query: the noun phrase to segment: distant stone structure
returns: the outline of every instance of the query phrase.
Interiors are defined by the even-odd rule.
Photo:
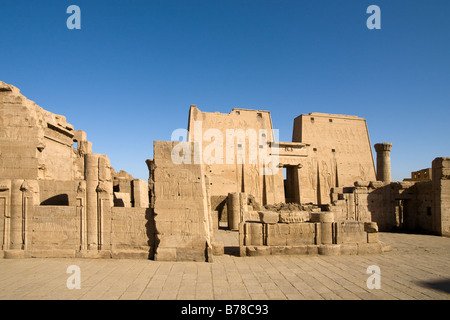
[[[411,178],[406,178],[402,181],[428,181],[432,180],[432,169],[430,168],[420,170],[411,172]]]
[[[9,258],[40,257],[147,258],[163,261],[212,261],[214,255],[223,254],[223,244],[215,242],[214,234],[222,224],[239,233],[239,251],[241,256],[276,254],[325,254],[329,255],[379,253],[384,250],[376,232],[400,229],[450,236],[450,158],[436,158],[427,179],[391,183],[390,157],[391,143],[374,144],[377,155],[376,171],[366,121],[356,116],[310,113],[295,118],[292,142],[279,142],[268,111],[241,109],[233,109],[229,114],[202,112],[195,106],[190,106],[187,130],[174,132],[172,141],[154,141],[153,158],[145,160],[149,170],[149,181],[135,179],[125,171],[114,171],[106,155],[94,154],[85,132],[73,128],[64,117],[45,110],[23,96],[16,87],[0,81],[0,257]]]

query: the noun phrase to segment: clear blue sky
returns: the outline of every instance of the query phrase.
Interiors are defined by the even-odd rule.
[[[433,159],[439,156],[450,156],[450,0],[347,0],[343,1],[329,0],[101,0],[3,1],[0,7],[0,80],[18,87],[25,96],[47,110],[63,115],[77,129],[86,131],[94,152],[108,155],[114,168],[126,170],[137,178],[149,179],[145,159],[153,158],[153,140],[170,140],[172,130],[187,127],[189,105],[195,104],[203,111],[229,112],[234,107],[267,110],[271,112],[274,128],[280,129],[280,141],[291,141],[293,119],[300,114],[319,112],[355,115],[366,118],[372,145],[378,142],[392,142],[392,175],[394,180],[403,180],[412,171],[430,167]],[[71,3],[81,7],[81,30],[70,30],[66,28],[67,8]],[[366,8],[373,3],[381,8],[381,30],[368,30]]]

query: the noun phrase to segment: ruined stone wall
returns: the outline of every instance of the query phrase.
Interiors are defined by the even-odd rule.
[[[78,153],[72,146],[75,133],[73,126],[67,123],[65,117],[55,114],[43,109],[22,95],[19,89],[0,81],[0,149],[2,153],[0,160],[0,176],[7,178],[38,179],[71,180],[78,174],[74,172],[73,164],[76,160]]]
[[[211,238],[210,205],[208,200],[209,194],[207,193],[206,178],[201,164],[194,164],[192,155],[190,164],[183,163],[179,164],[174,163],[171,157],[172,150],[179,143],[168,141],[154,141],[154,155],[152,175],[149,179],[153,181],[154,223],[156,229],[154,234],[156,245],[155,260],[181,261],[185,260],[198,261],[204,261],[211,257],[207,255],[210,248]],[[193,149],[195,143],[189,142],[184,142]]]
[[[97,207],[93,217],[95,224],[88,220],[85,190],[80,189],[75,193],[69,193],[69,205],[58,205],[53,204],[40,205],[40,189],[45,195],[46,185],[50,185],[50,181],[22,180],[0,180],[0,257],[4,256],[13,258],[34,257],[57,257],[148,258],[152,250],[153,240],[150,236],[152,226],[148,208],[120,208],[110,207],[110,198],[100,190],[97,194]],[[58,188],[71,190],[70,186],[77,188],[78,183],[71,181],[55,181]]]
[[[407,203],[406,214],[404,224],[404,228],[411,231],[421,232],[428,233],[436,233],[433,231],[432,218],[433,212],[432,208],[433,204],[433,193],[431,180],[426,182],[419,182],[414,184],[411,188],[410,192],[414,195],[410,201],[410,203]]]
[[[429,233],[441,235],[448,235],[447,231],[449,215],[448,211],[450,199],[447,195],[450,191],[446,174],[447,158],[437,158],[433,163],[433,181],[406,181],[389,183],[378,181],[356,181],[353,187],[332,188],[331,193],[332,204],[330,208],[335,214],[337,221],[347,220],[360,221],[375,221],[381,231],[393,231],[402,230],[423,233]]]
[[[32,211],[32,216],[29,220],[29,226],[28,231],[31,242],[28,246],[31,257],[75,257],[76,252],[80,249],[81,230],[80,217],[79,217],[75,206],[35,206]]]
[[[153,226],[149,220],[150,213],[148,208],[136,208],[114,207],[111,210],[111,253],[113,258],[149,258],[152,252],[154,243],[150,236],[153,236],[154,230],[152,230]]]
[[[240,256],[282,255],[317,254],[330,255],[353,254],[382,253],[382,246],[378,239],[376,224],[353,221],[348,221],[334,222],[328,219],[318,222],[290,223],[278,223],[272,220],[270,223],[260,222],[245,222],[240,225]]]
[[[299,172],[299,176],[301,188],[300,193],[301,203],[330,204],[330,189],[334,187],[351,186],[356,181],[376,181],[373,156],[365,119],[354,116],[314,113],[305,115],[301,115],[294,120],[293,141],[310,144],[308,157],[305,161],[303,167]]]
[[[129,188],[126,193],[130,200],[130,209],[114,211],[113,178],[109,158],[105,155],[92,153],[92,144],[86,140],[86,133],[80,130],[76,130],[66,121],[65,117],[45,110],[23,96],[18,89],[11,85],[0,82],[0,231],[1,257],[67,257],[121,257],[127,249],[126,256],[148,256],[150,243],[147,233],[142,231],[149,227],[147,210],[149,206],[148,185],[145,181],[133,178],[122,171],[116,175],[125,178],[125,183]]]

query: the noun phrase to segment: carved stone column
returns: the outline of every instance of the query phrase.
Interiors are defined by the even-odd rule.
[[[86,214],[86,181],[83,180],[79,182],[77,189],[76,206],[77,210],[77,214],[80,220],[80,250],[84,252],[87,248],[87,236],[86,231],[87,233],[86,222],[87,221]]]
[[[377,181],[391,182],[391,169],[390,152],[392,147],[392,143],[378,143],[374,145],[377,155],[377,176],[376,174]]]
[[[14,250],[22,250],[23,248],[22,227],[23,229],[22,206],[22,192],[20,189],[24,181],[25,180],[19,179],[13,179],[11,185],[11,207],[10,230],[10,244],[9,249]]]
[[[1,250],[8,250],[10,242],[10,198],[11,180],[2,180],[0,183],[0,218],[1,220],[0,225],[1,237],[0,242],[1,246]],[[4,254],[1,253],[0,256]]]
[[[87,250],[98,250],[98,216],[97,218],[98,206],[97,189],[99,182],[99,170],[98,166],[99,160],[99,154],[85,154],[85,169],[86,191],[86,224],[87,246]]]

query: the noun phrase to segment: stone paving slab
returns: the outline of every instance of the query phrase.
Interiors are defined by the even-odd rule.
[[[144,300],[289,300],[398,300],[450,300],[450,238],[436,236],[394,233],[379,233],[380,239],[386,245],[392,246],[392,251],[374,255],[342,256],[285,256],[239,257],[228,254],[216,256],[213,263],[199,262],[162,262],[146,260],[116,259],[107,260],[83,259],[24,259],[20,260],[0,259],[0,300],[33,299],[55,300],[59,299]],[[72,274],[67,273],[67,269],[71,264],[80,267],[80,289],[68,290],[67,281]],[[367,274],[367,268],[372,265],[379,266],[381,289],[368,289],[367,280],[372,274]],[[237,233],[222,230],[217,237],[231,248],[237,242]]]

